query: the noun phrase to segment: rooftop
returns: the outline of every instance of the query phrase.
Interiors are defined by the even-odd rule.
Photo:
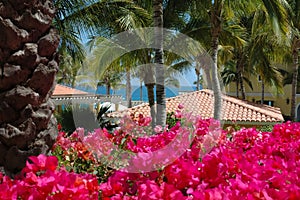
[[[57,106],[58,105],[76,103],[85,103],[90,104],[98,102],[110,102],[116,104],[120,104],[122,100],[122,96],[120,95],[102,95],[90,93],[80,90],[76,89],[66,86],[58,84],[57,83],[52,94],[51,98]]]
[[[240,122],[280,122],[285,121],[281,113],[280,108],[259,104],[254,103],[226,95],[222,95],[222,108],[223,112],[221,115],[221,120],[225,121]],[[177,110],[179,104],[183,105],[183,110],[186,112],[190,112],[194,115],[202,116],[204,119],[213,117],[213,106],[214,100],[213,95],[213,91],[205,89],[202,90],[188,93],[167,99],[166,102],[167,112],[171,112]],[[110,113],[108,117],[113,117],[120,118],[125,115],[129,115],[133,114],[137,116],[142,113],[145,116],[150,116],[150,110],[147,102],[142,104],[123,111]]]
[[[53,97],[58,96],[63,96],[80,95],[87,95],[90,93],[87,93],[87,92],[76,89],[66,86],[58,84],[56,84],[54,91],[52,95]]]

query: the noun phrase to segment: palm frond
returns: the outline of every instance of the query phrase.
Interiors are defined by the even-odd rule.
[[[280,35],[280,31],[281,32],[285,34],[289,32],[289,28],[290,26],[288,19],[289,18],[291,9],[287,1],[285,0],[262,0],[263,3],[266,10],[267,11],[269,20],[271,21],[272,27],[274,31],[277,35]]]

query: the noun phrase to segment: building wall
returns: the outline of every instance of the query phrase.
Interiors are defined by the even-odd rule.
[[[290,116],[291,108],[291,85],[285,85],[283,89],[283,93],[279,94],[277,93],[276,89],[270,87],[266,85],[265,86],[265,90],[264,97],[265,101],[270,101],[269,105],[273,106],[278,107],[280,108],[283,115],[286,116]],[[254,75],[250,77],[251,83],[252,81],[253,90],[246,84],[244,83],[246,87],[245,86],[246,96],[246,100],[253,102],[255,102],[260,103],[261,99],[261,81],[258,81],[258,77]],[[232,96],[236,96],[236,87],[235,83],[231,83],[231,84],[225,87],[225,93]],[[299,106],[298,117],[300,120],[300,94],[297,95],[296,112],[296,116],[297,114],[297,110]],[[241,93],[239,93],[240,98],[241,97]]]

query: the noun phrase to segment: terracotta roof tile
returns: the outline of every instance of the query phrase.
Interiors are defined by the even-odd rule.
[[[284,120],[279,108],[254,103],[236,98],[231,96],[223,95],[222,98],[222,108],[223,112],[221,118],[226,121],[258,122],[280,122]],[[213,92],[210,90],[204,89],[204,90],[192,92],[181,95],[175,97],[169,98],[166,101],[167,112],[174,111],[178,109],[178,105],[181,104],[184,106],[184,111],[188,112],[192,112],[192,114],[201,116],[204,118],[213,118],[213,101],[214,103]],[[119,118],[125,115],[135,114],[136,117],[138,114],[142,114],[145,116],[150,116],[150,110],[147,102],[124,111],[110,113],[108,117],[115,117]]]
[[[52,95],[53,96],[62,96],[79,95],[85,95],[89,94],[89,93],[79,90],[73,88],[58,84],[56,84],[54,91]]]

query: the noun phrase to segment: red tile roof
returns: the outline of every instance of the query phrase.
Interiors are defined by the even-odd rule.
[[[279,122],[284,121],[283,117],[279,108],[254,103],[236,98],[231,96],[223,95],[222,98],[222,110],[221,119],[225,121],[253,122]],[[202,116],[202,118],[213,118],[213,101],[214,103],[213,92],[210,90],[204,89],[202,90],[188,93],[167,99],[166,102],[167,112],[169,112],[177,110],[180,103],[184,106],[183,111],[191,112],[195,115]],[[108,117],[114,117],[119,118],[125,115],[135,114],[136,117],[138,114],[142,114],[145,116],[150,116],[150,110],[147,102],[124,111],[110,113]]]
[[[54,91],[52,95],[53,97],[58,96],[63,96],[80,95],[87,95],[90,94],[84,91],[78,90],[73,88],[58,84],[56,84]]]

